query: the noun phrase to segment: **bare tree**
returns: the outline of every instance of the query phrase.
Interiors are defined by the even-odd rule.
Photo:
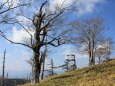
[[[105,42],[105,45],[104,45],[107,56],[107,58],[105,59],[110,60],[111,59],[111,55],[114,49],[114,40],[113,42],[112,38],[108,38]]]
[[[101,48],[101,47],[97,49],[95,53],[95,56],[98,57],[98,63],[100,64],[102,62],[102,58],[105,53],[105,49],[104,51],[105,48]]]
[[[99,65],[103,60],[103,59],[108,61],[111,60],[111,56],[112,52],[114,49],[114,43],[112,39],[113,38],[109,38],[105,39],[105,41],[103,43],[102,42],[95,52],[96,55],[99,59]]]
[[[58,7],[57,6],[55,11],[51,11],[48,5],[48,1],[45,1],[40,7],[37,13],[34,13],[34,15],[32,19],[29,18],[22,14],[22,15],[30,20],[32,24],[32,27],[29,26],[28,29],[22,24],[21,23],[21,22],[17,20],[17,22],[25,31],[26,32],[30,35],[30,38],[27,38],[29,39],[23,42],[25,43],[15,42],[9,39],[8,38],[2,31],[0,31],[0,35],[6,39],[8,41],[14,44],[17,44],[25,46],[29,48],[33,51],[32,66],[32,73],[33,71],[32,75],[33,83],[35,83],[39,82],[40,72],[41,74],[41,69],[43,61],[43,57],[41,57],[40,52],[41,48],[45,45],[47,44],[48,45],[56,47],[61,45],[64,44],[63,38],[61,38],[62,36],[66,34],[69,30],[66,30],[63,19],[64,16],[63,15],[65,11],[68,11],[64,8]],[[34,35],[33,36],[30,32],[31,30],[34,31]],[[47,43],[45,40],[47,36]],[[69,5],[68,9],[70,7]]]
[[[59,68],[55,66],[54,67],[54,62],[52,58],[49,64],[46,64],[50,66],[49,69],[50,70],[46,70],[49,72],[49,76],[55,75],[56,73],[55,74],[54,69]]]
[[[70,36],[72,40],[69,41],[75,45],[79,46],[81,51],[89,56],[89,66],[93,66],[95,63],[95,52],[98,46],[102,43],[104,39],[104,35],[103,35],[105,27],[104,28],[103,22],[101,18],[96,18],[92,19],[88,19],[81,21],[75,21],[71,23],[73,30],[73,35]]]

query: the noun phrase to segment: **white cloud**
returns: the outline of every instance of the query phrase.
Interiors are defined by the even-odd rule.
[[[5,65],[5,69],[7,72],[12,71],[19,71],[26,70],[30,70],[31,68],[28,63],[27,64],[23,57],[22,55],[18,56],[14,55],[14,56],[10,54],[12,53],[7,52],[6,51],[6,56]],[[2,66],[3,58],[0,58],[0,65],[1,63],[0,67],[2,71]],[[0,57],[3,57],[3,53],[0,53]]]
[[[71,4],[72,4],[73,1],[76,1],[74,0],[50,0],[50,7],[53,9],[55,9],[56,6],[63,8],[67,7]]]
[[[96,6],[97,4],[101,4],[105,2],[107,0],[79,0],[76,2],[77,8],[75,9],[78,9],[78,13],[79,15],[93,12],[97,7]],[[66,7],[72,4],[72,2],[75,2],[75,0],[50,0],[51,5],[52,9],[57,3],[59,7],[60,6],[63,5],[63,7]]]
[[[81,14],[90,13],[94,11],[95,9],[96,7],[97,9],[96,5],[100,3],[102,3],[103,0],[78,0],[78,4],[77,2],[78,8],[78,13]]]
[[[16,59],[14,60],[12,61],[14,62],[9,62],[7,59],[6,66],[6,70],[17,71],[28,70],[32,69],[31,68],[28,63],[28,65],[27,65],[26,61],[22,60],[23,62],[23,63],[17,59],[16,61]],[[10,61],[11,61],[11,60],[10,59]]]
[[[63,51],[62,54],[64,55],[65,59],[69,57],[66,55],[69,55],[74,54],[76,58],[87,58],[88,56],[84,54],[82,54],[79,52],[77,52],[75,48],[71,46],[64,46],[62,47]]]
[[[30,38],[30,35],[28,33],[28,32],[27,32],[23,29],[16,29],[18,28],[14,26],[12,29],[12,33],[10,37],[11,40],[15,42],[24,42],[24,40]],[[31,31],[28,30],[30,34],[31,33],[33,35],[35,34],[33,33],[35,32]]]

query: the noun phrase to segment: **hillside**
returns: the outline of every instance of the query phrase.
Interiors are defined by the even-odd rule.
[[[106,62],[102,64],[94,66],[95,67],[91,67],[80,69],[74,70],[76,71],[67,72],[63,74],[55,76],[49,77],[43,80],[38,84],[34,85],[28,84],[22,85],[25,86],[115,86],[115,60],[107,62]]]

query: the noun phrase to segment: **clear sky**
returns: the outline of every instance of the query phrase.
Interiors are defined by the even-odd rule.
[[[103,18],[105,24],[108,29],[106,32],[106,35],[111,37],[115,40],[115,7],[115,0],[80,0],[80,2],[78,4],[80,10],[76,14],[76,16],[73,16],[77,19],[82,19],[95,17],[99,17]],[[22,47],[24,46],[15,45],[11,44],[2,38],[0,38],[0,73],[1,75],[2,65],[2,59],[3,53],[5,49],[7,50],[6,61],[6,74],[7,72],[9,73],[9,77],[15,77],[19,78],[26,77],[27,73],[30,73],[31,71],[31,66],[25,61],[31,57],[31,51],[29,49]],[[73,45],[63,45],[56,48],[51,48],[51,51],[49,56],[48,57],[47,61],[49,61],[51,57],[52,58],[53,58],[55,65],[59,65],[63,64],[65,55],[69,53],[73,53]],[[79,68],[87,66],[88,62],[88,60],[87,56],[82,55],[77,52],[75,52],[74,53],[76,53],[76,57],[77,65]],[[21,30],[15,30],[17,29],[13,27],[14,29],[12,34],[11,35],[14,39],[18,36],[20,39],[23,36],[21,32]],[[68,0],[68,2],[67,4],[71,2],[71,0]],[[60,0],[57,0],[57,2],[61,3]],[[50,1],[53,3],[53,1],[51,0]],[[2,28],[1,24],[0,27],[1,28]]]

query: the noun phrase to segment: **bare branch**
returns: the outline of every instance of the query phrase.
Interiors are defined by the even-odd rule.
[[[19,5],[12,8],[9,8],[5,10],[0,12],[0,14],[2,14],[13,9],[20,7],[27,5],[28,4],[21,4],[23,5]]]
[[[17,21],[19,25],[21,25],[26,32],[30,35],[30,40],[31,38],[30,42],[31,40],[31,47],[33,44],[33,37],[31,33],[19,22]]]
[[[14,42],[6,37],[3,33],[4,32],[0,31],[0,35],[4,38],[11,43],[16,44],[22,45],[27,47],[32,48],[32,47],[26,44],[22,43]]]

